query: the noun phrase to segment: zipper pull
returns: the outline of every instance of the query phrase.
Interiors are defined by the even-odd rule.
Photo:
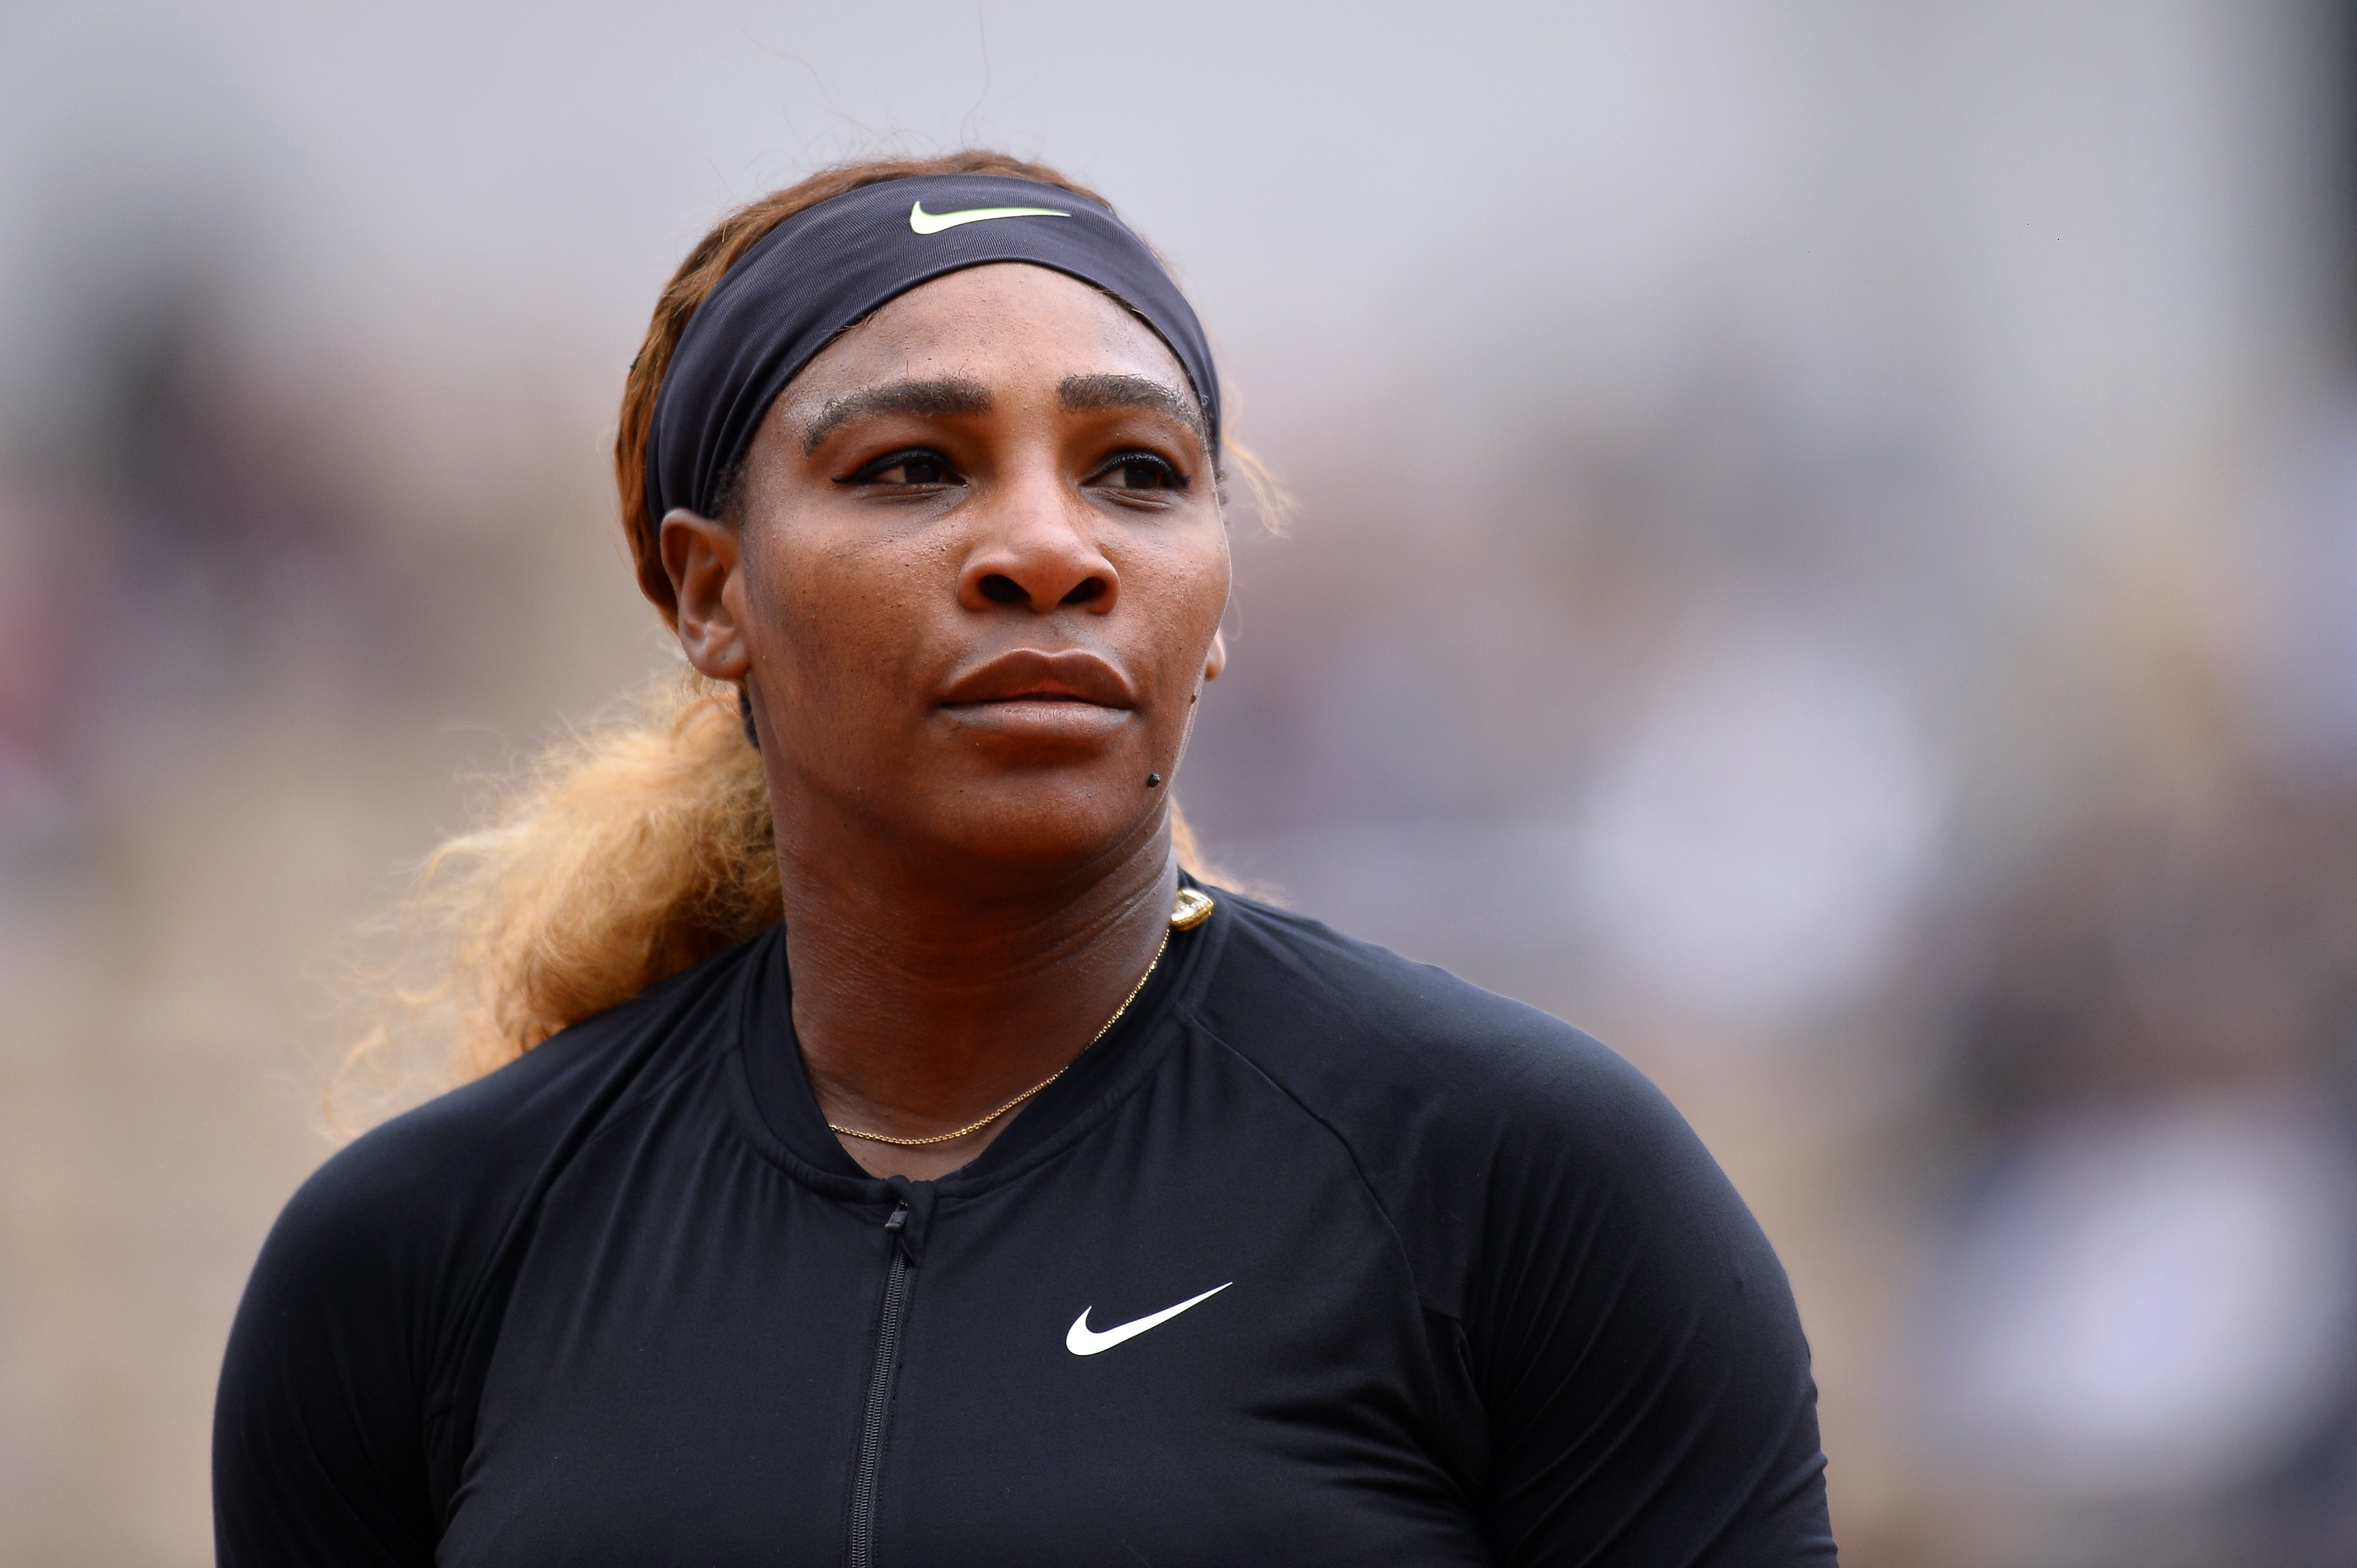
[[[912,1265],[915,1261],[909,1247],[909,1239],[906,1228],[911,1216],[911,1206],[904,1200],[897,1204],[893,1212],[885,1223],[884,1229],[890,1241],[894,1256]]]
[[[900,1255],[912,1266],[920,1262],[934,1193],[929,1184],[909,1183],[905,1177],[896,1176],[889,1179],[896,1206],[883,1227]]]

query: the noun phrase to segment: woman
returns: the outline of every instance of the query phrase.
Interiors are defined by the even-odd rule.
[[[1674,1111],[1617,1057],[1553,1019],[1182,874],[1168,794],[1204,684],[1220,675],[1228,582],[1218,383],[1194,315],[1151,252],[1094,197],[1036,165],[974,153],[826,173],[724,220],[667,288],[624,395],[618,468],[640,579],[697,671],[737,699],[593,751],[476,850],[486,1058],[514,1059],[344,1149],[296,1196],[264,1248],[232,1334],[216,1419],[217,1533],[223,1564],[852,1563],[1776,1563],[1832,1561],[1807,1356],[1781,1272],[1748,1213]]]

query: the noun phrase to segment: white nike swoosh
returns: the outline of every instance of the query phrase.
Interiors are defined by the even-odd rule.
[[[920,235],[930,235],[969,222],[1022,216],[1044,216],[1069,218],[1070,212],[1036,207],[1008,207],[966,209],[944,213],[928,213],[919,200],[912,205],[909,221],[912,231]]]
[[[1083,1311],[1069,1329],[1066,1344],[1069,1351],[1077,1356],[1095,1355],[1154,1328],[1230,1287],[1232,1281],[1169,1307],[1103,1331],[1092,1331],[1087,1323],[1092,1308]]]

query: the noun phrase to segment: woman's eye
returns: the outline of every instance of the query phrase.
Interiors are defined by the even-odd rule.
[[[928,451],[904,451],[879,457],[862,467],[845,482],[919,488],[942,487],[960,482],[960,477],[945,457]]]
[[[1170,463],[1151,454],[1134,453],[1119,456],[1100,471],[1092,482],[1117,489],[1164,490],[1184,489],[1186,481]]]

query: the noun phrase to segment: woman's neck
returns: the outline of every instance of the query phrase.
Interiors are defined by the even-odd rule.
[[[1058,1072],[1088,1047],[1138,984],[1164,940],[1176,880],[1166,820],[1096,865],[1032,881],[1006,873],[919,864],[845,823],[824,834],[780,832],[793,1020],[810,1082],[829,1123],[904,1138],[930,1137],[964,1126]],[[912,1149],[841,1135],[850,1155],[871,1173],[931,1179],[972,1161],[1012,1120],[1004,1116],[956,1141]]]

